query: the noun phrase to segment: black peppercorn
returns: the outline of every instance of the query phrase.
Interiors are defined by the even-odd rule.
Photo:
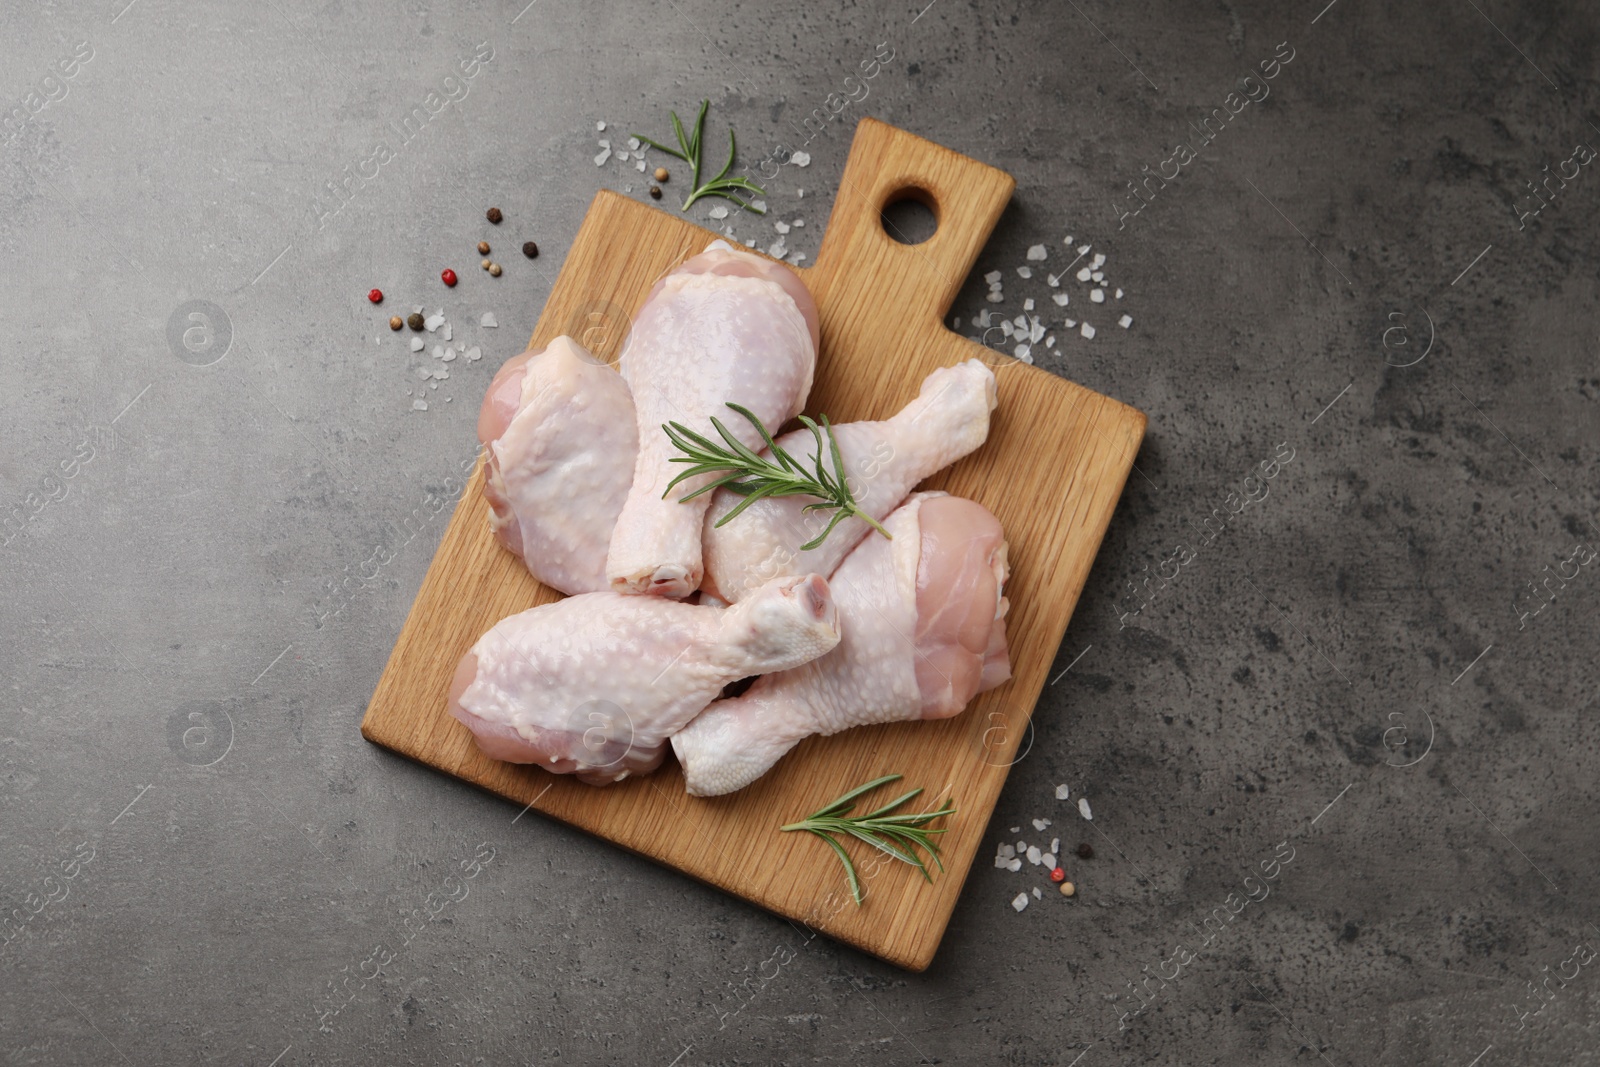
[[[503,214],[498,207],[491,207],[486,212],[486,217],[489,222],[493,224],[499,224],[503,218]]]
[[[652,198],[657,200],[661,199],[662,192],[659,186],[653,185],[649,189],[649,194]]]
[[[424,316],[420,313],[414,312],[408,316],[406,322],[411,330],[420,332],[424,327]]]
[[[1079,857],[1086,860],[1094,857],[1094,851],[1090,844],[1083,842],[1077,848],[1077,853]]]
[[[538,247],[534,241],[528,241],[523,244],[522,249],[523,253],[526,257],[531,259],[537,257],[539,253]]]

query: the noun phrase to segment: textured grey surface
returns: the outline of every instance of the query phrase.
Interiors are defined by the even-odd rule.
[[[0,103],[29,117],[0,123],[0,324],[5,336],[0,503],[27,516],[0,548],[0,883],[9,912],[0,962],[0,1063],[744,1063],[1571,1064],[1600,1062],[1600,919],[1596,903],[1600,566],[1579,564],[1596,534],[1598,173],[1587,163],[1524,230],[1529,181],[1599,140],[1594,7],[1481,0],[1435,5],[991,3],[796,5],[493,3],[458,11],[416,3],[38,3],[0,12]],[[1083,597],[939,957],[926,975],[907,975],[365,744],[357,722],[433,550],[491,369],[522,347],[590,196],[643,181],[597,147],[711,96],[715,136],[731,121],[753,161],[829,100],[864,86],[767,196],[776,215],[807,220],[787,244],[814,257],[856,117],[871,113],[1011,171],[1018,194],[952,314],[1020,310],[1051,290],[1013,274],[1031,243],[1092,242],[1135,324],[1126,333],[1069,278],[1070,314],[1098,323],[1094,341],[1069,332],[1039,363],[1147,411],[1150,433]],[[1119,222],[1113,206],[1284,40],[1295,57],[1140,214]],[[1098,855],[1069,864],[1081,894],[1009,907],[1040,873],[993,870],[986,855],[1039,815]],[[422,364],[381,321],[418,303],[447,309],[459,339],[486,349],[410,410]],[[390,128],[433,90],[452,99],[407,143]],[[1237,515],[1247,477],[1282,444],[1294,455]],[[871,82],[845,84],[882,41],[895,56]],[[1053,796],[1059,781],[1094,803],[1093,827]],[[507,274],[491,282],[469,246],[491,239]],[[445,82],[482,41],[493,52],[469,80]],[[737,237],[774,239],[769,221],[731,219]],[[1004,304],[983,301],[989,269],[1008,272]],[[1248,885],[1267,898],[1205,923]],[[1243,882],[1284,841],[1276,880]],[[1528,584],[1560,570],[1539,613]],[[47,80],[83,41],[93,57]]]

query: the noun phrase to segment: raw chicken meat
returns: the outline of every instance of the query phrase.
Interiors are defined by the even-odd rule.
[[[832,652],[799,668],[759,678],[743,696],[714,703],[671,739],[691,795],[714,796],[738,790],[758,778],[803,738],[867,724],[948,717],[959,713],[975,695],[1010,678],[1004,623],[1008,605],[1002,590],[1008,571],[1006,543],[997,520],[981,504],[940,493],[918,493],[884,521],[894,540],[875,535],[864,540],[842,563],[831,582],[844,638]]]
[[[775,428],[801,411],[813,380],[818,333],[815,305],[804,285],[789,268],[716,242],[656,283],[638,314],[619,363],[635,399],[639,446],[631,487],[611,537],[606,573],[612,590],[683,598],[699,587],[702,577],[702,520],[712,500],[709,493],[683,504],[680,499],[717,478],[713,473],[680,483],[663,499],[667,486],[683,467],[668,461],[676,452],[661,426],[675,420],[702,434],[717,436],[708,419],[717,417],[748,446],[762,444],[754,428],[725,405],[733,401],[751,410],[766,426]]]
[[[572,773],[590,784],[606,784],[655,769],[665,754],[667,739],[707,705],[727,683],[744,677],[793,668],[833,649],[840,639],[836,610],[827,580],[813,575],[776,579],[736,606],[720,608],[605,592],[582,594],[530,609],[498,623],[463,657],[450,687],[448,710],[475,734],[479,748],[491,758],[538,765],[554,773]]]
[[[530,351],[511,359],[495,374],[480,410],[478,434],[487,451],[485,493],[491,508],[490,526],[502,545],[523,558],[535,578],[566,595],[606,590],[605,568],[610,532],[631,486],[638,439],[631,393],[621,376],[567,336],[558,337],[541,351]]]
[[[916,398],[887,421],[851,423],[833,427],[849,487],[859,507],[880,521],[902,503],[915,484],[977,448],[988,438],[990,413],[996,405],[995,375],[980,360],[975,359],[936,370],[925,379]],[[727,489],[717,490],[704,529],[705,590],[731,602],[775,576],[808,573],[830,576],[872,527],[854,515],[841,521],[820,546],[803,552],[799,548],[823,532],[834,513],[803,510],[813,497],[770,497],[756,502],[720,529],[713,524],[744,499]],[[777,438],[777,443],[810,470],[817,452],[816,437],[804,428]]]

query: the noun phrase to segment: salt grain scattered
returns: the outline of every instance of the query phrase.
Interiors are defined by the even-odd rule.
[[[959,329],[961,324],[961,318],[958,316],[954,318],[952,328],[955,329]]]
[[[493,312],[485,312],[480,321],[480,326],[484,328],[497,328],[498,324]]]
[[[1014,873],[1020,870],[1022,864],[1022,860],[1018,858],[1013,858],[1008,865],[1008,870],[1013,873]]]
[[[767,248],[767,254],[776,259],[782,259],[787,253],[787,248],[784,241],[781,237]]]
[[[757,199],[750,202],[750,206],[757,214],[761,214],[766,211],[767,205],[765,201]]]
[[[1009,860],[1002,856],[996,856],[994,860],[994,866],[998,869],[1007,869],[1009,866]]]
[[[1054,335],[1048,336],[1045,341],[1045,347],[1048,349],[1053,349],[1055,345],[1056,339]]]
[[[1033,824],[1035,829],[1042,832],[1050,826],[1050,821],[1047,819],[1034,819]]]
[[[1090,300],[1095,303],[1104,303],[1105,299],[1105,295],[1103,290],[1099,288],[1091,289],[1090,296]]]
[[[1030,901],[1027,893],[1019,893],[1017,897],[1012,902],[1012,907],[1019,913],[1027,907]]]
[[[992,303],[996,303],[1000,302],[1004,299],[1003,294],[999,291],[992,291],[987,294],[987,300]]]
[[[1098,268],[1102,266],[1106,261],[1106,255],[1097,253],[1092,259],[1091,266]]]
[[[1091,245],[1087,244],[1076,247],[1076,251],[1080,255],[1086,254],[1090,251]]]
[[[1031,311],[1035,308],[1035,303],[1032,297],[1024,300],[1024,311]]]
[[[1042,244],[1037,244],[1030,247],[1026,254],[1026,258],[1031,261],[1042,261],[1046,259],[1048,254],[1046,247]]]
[[[419,398],[414,400],[412,406],[413,410],[424,411],[428,410],[428,405],[427,401]]]
[[[985,281],[992,285],[1003,280],[1003,275],[1001,271],[995,270],[985,274]]]
[[[1087,322],[1082,322],[1080,329],[1081,335],[1086,339],[1093,339],[1096,333],[1095,328]],[[1083,802],[1080,799],[1080,806]]]
[[[603,166],[610,158],[612,153],[608,146],[594,157],[594,162],[596,166]]]
[[[438,360],[442,358],[444,351],[443,345],[434,345],[430,352],[431,357],[436,360]]]
[[[641,143],[637,137],[630,137],[627,143],[630,150],[637,151],[641,150]]]
[[[1026,344],[1019,344],[1014,350],[1013,354],[1015,358],[1021,362],[1028,364],[1032,364],[1031,347]]]
[[[1097,283],[1103,283],[1105,277],[1103,272],[1096,270],[1091,273],[1091,278]]]
[[[1089,282],[1093,272],[1088,268],[1086,267],[1079,270],[1076,275],[1078,281],[1083,282]]]
[[[1049,275],[1047,279],[1048,284],[1053,288],[1058,287],[1060,282],[1060,275]]]
[[[1041,850],[1036,846],[1030,846],[1026,852],[1026,856],[1030,864],[1037,865],[1041,862],[1042,854]]]
[[[1037,317],[1034,317],[1028,335],[1030,342],[1036,343],[1044,337],[1047,328],[1041,323]]]
[[[789,224],[781,220],[773,222],[775,231],[781,235],[788,234],[791,228]]]
[[[1014,847],[1007,843],[1001,842],[998,847],[997,852],[998,856],[1008,861],[1016,856]]]
[[[798,151],[791,154],[790,158],[790,162],[799,167],[805,167],[809,165],[811,161],[811,157],[809,153],[802,151]]]
[[[1032,890],[1033,898],[1037,900],[1042,898],[1042,894],[1040,888],[1036,887]]]
[[[1078,324],[1076,320],[1069,318],[1064,321],[1064,324],[1067,329],[1071,329],[1077,326]]]
[[[1078,806],[1081,816],[1086,820],[1093,820],[1092,812],[1088,801],[1086,797],[1080,797],[1078,801]]]
[[[1025,266],[1017,267],[1016,269],[1018,276],[1024,279],[1030,279],[1032,276],[1032,268]]]
[[[625,151],[618,151],[616,154],[617,159],[624,162],[628,161],[630,157],[629,152]]]
[[[1041,865],[1053,871],[1057,865],[1056,856],[1052,853],[1044,853],[1041,857]]]
[[[1019,853],[1025,853],[1028,847],[1025,841],[1019,840],[1016,845],[1016,848]]]
[[[1115,299],[1121,300],[1123,296],[1123,291],[1121,288],[1117,288],[1114,293]]]
[[[411,338],[410,345],[411,351],[415,352],[420,351],[425,347],[425,344],[419,336],[414,336]]]
[[[1131,316],[1123,314],[1118,321],[1121,328],[1128,329],[1131,325],[1133,320]]]
[[[1067,306],[1069,303],[1069,294],[1065,292],[1058,292],[1051,295],[1053,302],[1058,306]]]
[[[646,169],[646,163],[642,155],[635,160],[635,169],[639,172],[643,173]]]
[[[804,218],[797,218],[791,223],[795,227],[804,227],[805,223]]]
[[[440,312],[426,318],[424,322],[424,327],[429,332],[435,332],[445,321],[442,309]]]
[[[425,366],[420,366],[415,368],[415,372],[420,379],[427,380],[431,378],[431,369]]]
[[[603,132],[606,128],[606,124],[603,120],[601,121],[597,121],[596,126],[596,130]]]
[[[1051,843],[1050,852],[1053,854],[1059,854],[1060,851],[1059,838],[1053,838]]]
[[[442,331],[441,335],[444,341],[448,341],[452,340],[453,332],[453,325],[447,322],[442,325]]]
[[[455,360],[458,354],[456,350],[451,349],[446,351],[442,357],[442,361],[447,363]]]
[[[1058,784],[1055,791],[1055,795],[1058,800],[1065,800],[1070,798],[1070,787],[1066,784]]]
[[[481,348],[476,345],[466,350],[464,354],[467,361],[478,361],[482,355]]]
[[[729,214],[728,210],[725,206],[718,204],[711,208],[709,214],[711,218],[720,220],[726,218]]]

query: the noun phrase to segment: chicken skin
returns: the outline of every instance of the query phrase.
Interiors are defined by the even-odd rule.
[[[727,683],[745,677],[793,668],[833,649],[841,638],[829,583],[812,575],[776,579],[729,609],[694,605],[662,598],[602,592],[581,594],[525,611],[495,624],[461,660],[449,690],[448,711],[472,731],[481,750],[493,759],[537,765],[599,786],[656,768],[665,754],[668,738],[710,703]]]
[[[1004,621],[1008,605],[1002,590],[1008,571],[1005,540],[998,522],[981,504],[940,493],[918,493],[884,521],[894,540],[874,536],[864,539],[839,567],[832,581],[843,639],[832,652],[797,668],[760,677],[743,696],[714,703],[670,739],[692,795],[715,796],[738,790],[761,776],[803,738],[868,724],[949,717],[961,712],[975,695],[1010,679]]]

